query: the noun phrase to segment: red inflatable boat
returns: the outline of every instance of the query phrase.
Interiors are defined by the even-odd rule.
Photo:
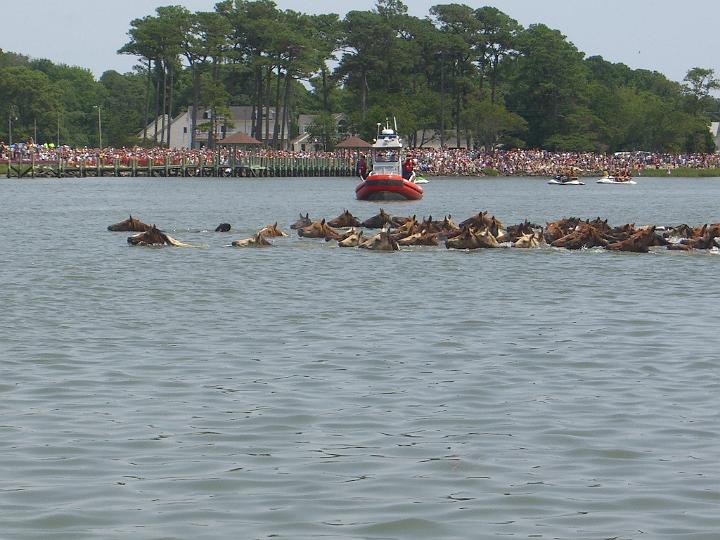
[[[418,185],[397,175],[391,174],[373,174],[371,173],[363,182],[356,187],[356,197],[358,200],[377,201],[390,201],[417,200],[422,198],[423,194],[423,189]]]
[[[420,200],[423,195],[423,189],[413,181],[415,177],[414,171],[407,180],[402,175],[402,143],[394,130],[387,127],[379,133],[371,149],[372,155],[372,170],[355,189],[357,199],[369,201],[389,201]]]

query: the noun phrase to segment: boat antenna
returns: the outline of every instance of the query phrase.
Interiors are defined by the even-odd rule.
[[[378,122],[377,125],[377,138],[379,139],[381,128],[381,126],[382,124]]]
[[[396,135],[397,133],[397,123],[396,118],[397,117],[393,116],[394,124],[394,128]]]

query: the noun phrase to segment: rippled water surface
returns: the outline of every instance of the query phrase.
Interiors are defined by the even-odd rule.
[[[367,252],[291,235],[265,251],[226,247],[272,221],[287,231],[300,212],[331,219],[347,208],[363,220],[379,212],[378,204],[354,201],[352,179],[149,179],[1,180],[2,232],[0,268],[0,539],[328,538],[389,539],[548,538],[716,539],[720,537],[720,418],[718,254],[659,252],[642,255],[600,251],[520,250],[448,251],[443,248],[414,248],[395,253]],[[487,209],[508,225],[527,219],[539,223],[564,217],[609,218],[611,223],[666,224],[720,222],[720,179],[640,179],[637,186],[556,187],[537,179],[432,179],[421,202],[386,204],[390,214],[462,218]],[[199,249],[128,247],[125,233],[108,233],[106,226],[125,219],[129,212]],[[220,221],[234,225],[229,235],[211,232]]]

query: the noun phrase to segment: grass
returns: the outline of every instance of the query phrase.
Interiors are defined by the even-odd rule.
[[[679,168],[669,169],[670,174],[668,174],[668,169],[643,169],[638,176],[641,177],[720,177],[720,168],[697,168],[677,167]]]

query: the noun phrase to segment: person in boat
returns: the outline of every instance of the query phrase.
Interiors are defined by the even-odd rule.
[[[357,162],[356,167],[356,173],[364,180],[367,176],[367,162],[365,156],[361,154]]]
[[[404,179],[409,180],[412,176],[414,169],[414,162],[412,158],[408,156],[402,165],[402,175]]]

